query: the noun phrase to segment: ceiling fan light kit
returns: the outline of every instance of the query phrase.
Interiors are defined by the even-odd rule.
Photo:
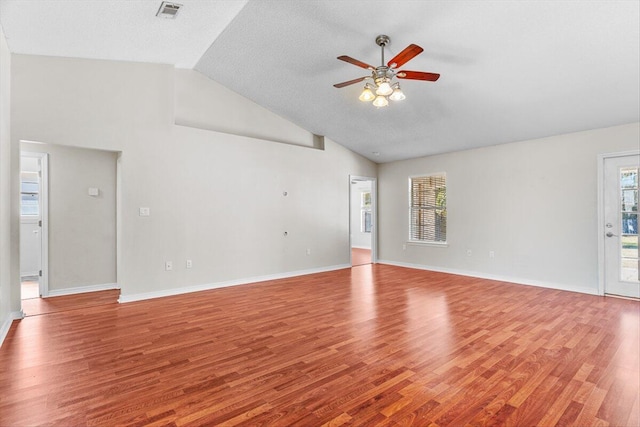
[[[376,97],[373,92],[372,89],[374,90],[377,89],[368,83],[367,83],[359,97],[360,100],[364,102],[369,102],[373,101]]]
[[[341,60],[371,71],[371,76],[367,76],[336,84],[333,87],[340,88],[361,82],[367,79],[371,79],[373,83],[367,82],[364,87],[358,99],[364,102],[371,102],[378,108],[388,106],[389,100],[394,101],[400,101],[405,99],[406,97],[400,87],[399,82],[394,82],[394,78],[401,79],[421,80],[428,81],[436,81],[440,76],[439,74],[416,71],[396,70],[396,68],[403,65],[423,51],[421,47],[414,44],[410,45],[385,64],[384,57],[384,47],[390,43],[390,38],[385,35],[380,35],[376,37],[376,44],[381,47],[381,65],[376,67],[350,57],[345,55],[337,57]]]
[[[394,101],[400,101],[405,99],[406,97],[400,88],[399,84],[397,83],[394,87],[393,91],[389,98],[390,99]]]
[[[373,102],[373,105],[377,107],[377,108],[384,107],[388,105],[388,101],[386,97],[381,95],[378,95]]]

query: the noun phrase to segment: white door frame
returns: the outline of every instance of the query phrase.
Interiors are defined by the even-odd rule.
[[[349,264],[352,265],[352,256],[351,252],[352,244],[352,232],[351,219],[353,213],[351,207],[352,185],[352,180],[368,181],[371,182],[371,212],[372,216],[371,220],[372,222],[371,245],[371,262],[376,264],[378,260],[377,251],[377,178],[354,175],[349,175],[349,249],[350,259]]]
[[[598,157],[598,174],[597,183],[598,187],[597,208],[597,214],[598,222],[597,226],[598,238],[598,295],[605,295],[605,249],[604,251],[605,243],[604,204],[604,170],[605,160],[618,157],[635,156],[640,155],[640,150],[631,150],[633,151],[599,154]]]
[[[48,180],[48,153],[36,152],[32,152],[21,150],[20,157],[35,158],[39,160],[40,167],[39,176],[39,199],[41,227],[41,237],[40,242],[41,262],[40,266],[42,273],[39,279],[39,292],[41,297],[48,296],[49,287],[48,248],[48,237],[49,233],[48,222],[48,193],[49,189]]]

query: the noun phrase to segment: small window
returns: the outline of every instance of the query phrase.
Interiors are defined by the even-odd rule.
[[[371,192],[367,191],[368,192],[361,192],[361,232],[367,233],[371,233],[372,225],[371,202]]]
[[[412,177],[409,180],[410,193],[409,198],[409,240],[419,242],[431,242],[446,243],[446,221],[447,217],[446,200],[446,177],[444,173],[435,175]]]
[[[31,172],[21,172],[21,216],[39,216],[40,212],[39,201],[39,178],[37,173]]]

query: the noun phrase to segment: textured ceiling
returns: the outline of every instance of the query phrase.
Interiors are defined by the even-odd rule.
[[[325,136],[377,162],[384,162],[640,121],[640,10],[638,1],[359,1],[253,0],[249,1],[179,0],[184,6],[175,22],[154,17],[161,0],[82,1],[62,0],[0,0],[0,20],[12,52],[34,54],[168,63],[193,68],[311,132]],[[405,80],[401,84],[408,99],[379,110],[358,100],[361,83],[337,90],[331,85],[367,75],[367,71],[336,59],[341,54],[378,66],[381,54],[373,39],[380,33],[391,36],[387,59],[412,43],[422,46],[425,51],[401,68],[441,73],[437,83]]]
[[[182,68],[192,68],[215,39],[246,4],[246,0],[179,0],[173,1],[184,5],[175,20],[159,18],[155,16],[163,0],[0,0],[0,20],[10,49],[12,53],[114,60],[172,64]]]

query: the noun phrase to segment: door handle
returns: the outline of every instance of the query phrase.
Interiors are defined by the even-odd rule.
[[[616,235],[609,231],[609,232],[606,233],[606,237],[615,237],[613,236],[617,237],[617,235]]]

